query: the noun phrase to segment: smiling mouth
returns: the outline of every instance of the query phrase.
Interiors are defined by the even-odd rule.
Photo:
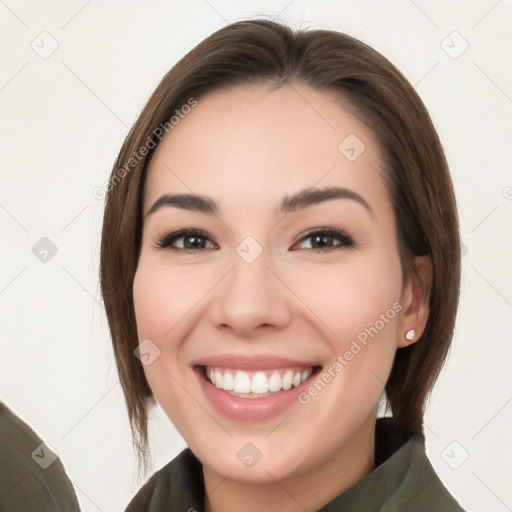
[[[228,394],[242,398],[261,398],[298,387],[320,371],[321,366],[305,367],[284,368],[256,371],[245,371],[237,369],[231,369],[215,367],[200,366],[200,370],[204,379],[218,389],[226,391]]]

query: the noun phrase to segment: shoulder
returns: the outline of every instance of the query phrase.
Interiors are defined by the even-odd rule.
[[[424,436],[407,433],[391,418],[377,420],[375,451],[375,469],[364,478],[321,509],[321,512],[337,512],[341,510],[361,510],[377,512],[430,512],[465,512],[443,485],[426,455]]]
[[[393,491],[387,499],[385,510],[409,510],[417,512],[435,510],[441,512],[452,512],[464,511],[445,487],[435,471],[426,453],[424,435],[411,435],[401,429],[394,418],[382,418],[377,421],[376,440],[376,460],[380,459],[377,455],[380,451],[381,460],[377,464],[383,462],[382,467],[377,467],[375,472],[391,484]]]
[[[394,486],[394,491],[388,498],[382,512],[396,510],[420,512],[426,512],[434,510],[441,512],[464,512],[464,510],[446,488],[436,473],[426,454],[423,439],[413,438],[402,449],[402,463],[396,468],[400,474],[400,469],[405,470],[402,474],[402,481]]]
[[[203,505],[204,490],[203,481],[202,465],[188,447],[169,463],[159,470],[149,479],[132,499],[124,512],[157,512],[165,510],[171,512],[175,510],[180,511],[192,509],[201,510]]]
[[[53,453],[49,449],[35,432],[6,406],[0,402],[0,458],[1,462],[0,473],[0,510],[25,510],[58,511],[65,510],[70,512],[79,510],[78,502],[72,485],[59,458]]]

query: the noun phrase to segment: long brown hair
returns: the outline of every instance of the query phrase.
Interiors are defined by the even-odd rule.
[[[333,92],[346,99],[362,120],[374,130],[384,155],[388,183],[397,222],[400,254],[404,276],[414,276],[413,256],[428,254],[433,262],[433,282],[430,294],[430,315],[422,338],[412,345],[397,350],[391,373],[385,387],[388,407],[403,428],[413,434],[423,433],[423,418],[426,401],[447,356],[452,338],[459,295],[460,269],[460,246],[455,198],[447,164],[442,147],[425,106],[409,82],[386,58],[365,44],[347,35],[327,30],[293,30],[279,23],[265,20],[247,20],[231,24],[210,35],[184,57],[167,73],[151,96],[124,142],[114,166],[106,192],[101,248],[100,273],[101,288],[111,333],[118,371],[126,402],[135,445],[140,462],[147,463],[147,414],[149,405],[154,401],[139,360],[133,353],[138,345],[132,287],[141,244],[141,203],[145,172],[150,158],[163,133],[161,127],[169,126],[170,117],[192,98],[200,101],[202,94],[216,89],[251,83],[281,84],[299,82],[320,91]]]

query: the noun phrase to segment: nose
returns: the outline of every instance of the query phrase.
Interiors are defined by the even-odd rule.
[[[215,294],[210,304],[210,317],[215,326],[225,330],[229,329],[238,336],[249,338],[257,336],[264,331],[282,329],[290,323],[291,317],[291,298],[289,292],[274,270],[270,268],[268,259],[264,250],[260,257],[250,264],[236,254],[233,259],[233,266],[229,273],[215,289]]]

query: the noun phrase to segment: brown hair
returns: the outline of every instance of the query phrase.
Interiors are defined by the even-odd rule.
[[[385,387],[388,407],[403,428],[412,434],[423,434],[423,418],[426,401],[447,356],[451,341],[458,302],[460,275],[460,245],[454,193],[442,147],[425,106],[409,82],[386,58],[365,44],[347,35],[327,30],[293,30],[281,24],[265,20],[248,20],[233,23],[210,35],[184,57],[167,73],[151,96],[123,144],[112,172],[106,197],[101,246],[100,281],[120,379],[126,402],[135,446],[141,462],[147,462],[147,413],[149,404],[154,401],[139,360],[133,353],[138,345],[132,287],[140,250],[142,229],[141,206],[145,170],[159,138],[158,127],[164,125],[182,105],[212,90],[250,83],[269,83],[278,86],[290,82],[299,82],[320,91],[333,92],[348,100],[361,119],[375,131],[384,156],[387,180],[396,217],[402,266],[405,276],[414,276],[413,255],[430,255],[433,265],[433,282],[429,298],[430,315],[421,340],[397,351],[390,376]]]

